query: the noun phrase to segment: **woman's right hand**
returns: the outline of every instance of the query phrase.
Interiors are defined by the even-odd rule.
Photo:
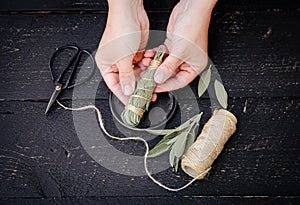
[[[143,54],[148,40],[149,30],[149,21],[146,13],[144,9],[142,0],[108,0],[109,6],[109,10],[106,27],[99,45],[96,55],[96,62],[105,81],[110,90],[125,104],[127,104],[129,97],[133,92],[135,88],[136,79],[139,75],[140,71],[138,64],[143,57]]]

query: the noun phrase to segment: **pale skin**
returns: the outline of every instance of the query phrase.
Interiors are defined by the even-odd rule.
[[[109,10],[107,22],[96,56],[96,62],[105,81],[110,90],[126,105],[129,98],[133,92],[141,71],[145,69],[150,63],[155,54],[156,48],[145,51],[149,33],[149,21],[146,13],[144,9],[142,0],[108,0]],[[156,93],[172,91],[186,86],[204,69],[207,63],[208,28],[213,7],[216,3],[216,0],[181,0],[175,7],[172,12],[168,23],[166,39],[164,45],[168,53],[163,63],[157,70],[153,79],[157,82]],[[154,94],[152,101],[156,99],[156,94]]]

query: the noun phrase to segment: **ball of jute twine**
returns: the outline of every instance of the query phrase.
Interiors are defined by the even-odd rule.
[[[215,110],[212,116],[209,120],[204,126],[202,131],[194,143],[183,156],[181,163],[181,167],[184,171],[186,173],[193,178],[198,177],[198,179],[202,179],[206,176],[202,174],[199,178],[199,174],[204,173],[205,171],[210,169],[214,161],[223,149],[224,145],[232,134],[236,131],[237,118],[230,112],[221,108],[220,110]]]

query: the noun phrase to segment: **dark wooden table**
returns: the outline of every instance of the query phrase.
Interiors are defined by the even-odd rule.
[[[96,49],[105,26],[107,11],[106,1],[100,0],[69,0],[65,1],[41,0],[11,0],[0,2],[0,44],[1,80],[0,105],[1,134],[0,157],[0,204],[282,204],[300,204],[299,168],[300,140],[299,107],[299,71],[300,35],[299,22],[300,18],[299,1],[259,0],[220,0],[213,13],[209,34],[209,55],[216,65],[230,96],[229,108],[237,117],[239,121],[237,131],[228,142],[206,179],[195,183],[185,190],[175,193],[163,190],[145,176],[131,176],[119,174],[103,167],[88,155],[78,139],[73,123],[72,112],[68,112],[56,106],[47,117],[43,113],[53,88],[47,65],[50,56],[56,48],[66,44],[76,43],[92,51]],[[145,2],[153,30],[165,30],[171,10],[176,1],[150,1]],[[96,97],[96,105],[102,110],[108,129],[117,133],[108,105],[108,88],[101,82]],[[182,172],[175,173],[170,169],[154,175],[169,186],[179,186],[191,179]],[[108,140],[115,148],[127,153],[143,155],[144,145],[134,142],[122,143]],[[206,95],[199,100],[200,109],[206,113],[201,123],[201,127],[209,117],[209,101]],[[65,94],[62,102],[69,103],[73,95]],[[169,126],[178,124],[175,118]],[[191,86],[196,91],[196,81]],[[185,104],[189,106],[189,98]],[[95,79],[90,84],[96,83]]]

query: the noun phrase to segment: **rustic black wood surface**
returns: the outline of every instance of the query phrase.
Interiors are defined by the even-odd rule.
[[[168,192],[155,185],[146,176],[138,177],[118,174],[103,167],[88,155],[78,139],[74,126],[72,114],[56,106],[47,117],[43,113],[53,88],[47,65],[50,56],[56,48],[62,45],[76,43],[92,51],[96,49],[105,26],[107,6],[104,0],[74,1],[42,1],[32,0],[26,1],[13,0],[0,2],[0,61],[1,65],[0,98],[1,141],[0,148],[0,204],[299,204],[300,187],[299,182],[300,127],[299,120],[299,72],[300,32],[298,28],[300,16],[299,1],[291,1],[267,0],[262,2],[254,0],[232,1],[219,1],[212,17],[209,39],[209,55],[216,65],[230,96],[229,109],[239,118],[238,128],[215,163],[207,178],[178,193]],[[151,23],[151,30],[165,30],[170,12],[176,1],[149,1],[145,1]],[[102,110],[108,130],[118,135],[108,105],[109,91],[102,81],[96,93],[96,105]],[[182,172],[174,173],[169,169],[154,176],[171,187],[179,186],[191,179]],[[117,149],[126,153],[142,155],[144,150],[143,145],[135,142],[119,142],[108,140]],[[201,121],[201,127],[209,117],[209,101],[206,94],[204,98],[198,99],[199,108],[206,113]],[[97,85],[100,76],[98,71],[86,87]],[[185,97],[184,102],[186,113],[191,113],[190,98]],[[73,93],[66,93],[63,97],[63,102],[69,104]],[[178,112],[168,126],[178,125]],[[196,91],[197,81],[191,84]],[[81,99],[90,97],[80,93]],[[149,142],[153,146],[158,139]],[[113,158],[111,163],[117,163]]]

